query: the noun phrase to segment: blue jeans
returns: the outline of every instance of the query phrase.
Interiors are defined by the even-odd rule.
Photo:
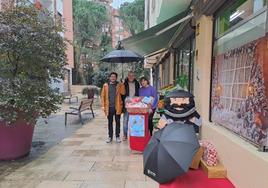
[[[129,118],[129,114],[126,110],[126,112],[124,112],[123,121],[123,130],[124,136],[128,136],[128,124]]]

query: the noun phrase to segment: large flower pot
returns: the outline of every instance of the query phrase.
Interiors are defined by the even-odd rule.
[[[22,157],[26,155],[30,152],[33,135],[34,127],[34,125],[30,125],[28,124],[23,120],[19,120],[12,124],[13,125],[6,126],[5,122],[1,121],[0,122],[0,160],[11,160],[16,159]]]

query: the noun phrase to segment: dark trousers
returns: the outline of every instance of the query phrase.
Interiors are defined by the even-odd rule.
[[[153,118],[155,111],[154,109],[153,111],[150,115],[149,113],[149,120],[148,124],[149,128],[148,126],[150,134],[152,136],[154,124],[153,126]]]
[[[113,118],[115,115],[116,129],[116,137],[119,137],[120,135],[120,115],[118,115],[117,116],[115,107],[110,107],[109,109],[109,113],[107,117],[108,119],[108,134],[110,138],[113,138]]]

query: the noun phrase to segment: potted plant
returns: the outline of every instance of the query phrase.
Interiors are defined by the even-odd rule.
[[[15,159],[27,155],[30,151],[34,127],[37,120],[40,116],[44,118],[57,111],[62,101],[62,97],[58,89],[52,89],[51,84],[59,79],[63,79],[63,69],[66,64],[66,57],[65,53],[66,47],[66,42],[59,33],[64,31],[61,23],[56,23],[53,18],[43,11],[39,11],[35,7],[27,5],[20,4],[17,6],[0,11],[0,160],[6,160]]]
[[[82,89],[82,93],[83,95],[87,95],[88,99],[90,99],[94,98],[95,93],[97,95],[99,95],[99,91],[100,89],[98,87],[94,86],[88,86],[90,87],[86,87]]]
[[[176,84],[177,84],[183,89],[187,90],[189,82],[188,76],[185,74],[183,74],[179,76],[176,80]]]

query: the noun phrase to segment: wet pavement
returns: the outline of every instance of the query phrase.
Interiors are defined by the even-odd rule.
[[[69,107],[68,102],[63,106],[63,110],[47,119],[48,124],[44,124],[44,121],[39,121],[34,133],[33,146],[30,155],[20,160],[9,162],[0,162],[0,188],[70,188],[155,188],[159,185],[143,175],[142,155],[131,152],[127,142],[123,142],[119,144],[114,142],[110,144],[104,143],[107,136],[107,121],[100,109],[97,100],[93,108],[97,118],[93,119],[89,113],[83,116],[86,121],[84,125],[80,124],[77,116],[68,116],[68,124],[66,128],[64,125],[64,113]]]

